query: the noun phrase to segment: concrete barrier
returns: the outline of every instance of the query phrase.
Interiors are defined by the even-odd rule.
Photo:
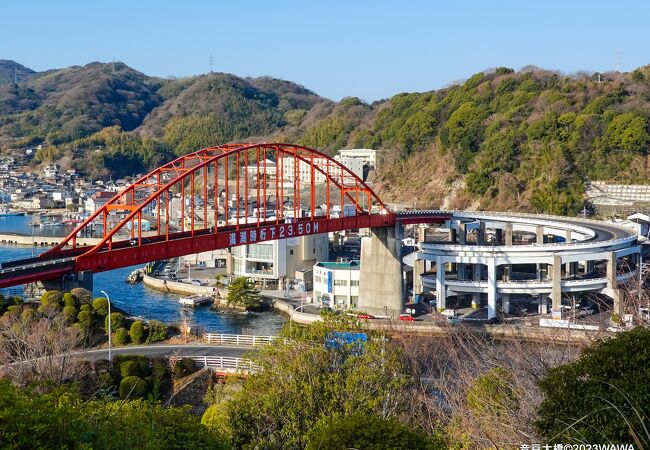
[[[202,295],[215,295],[215,288],[220,293],[221,297],[225,299],[226,291],[221,288],[216,288],[213,286],[201,286],[170,280],[166,280],[155,278],[145,274],[143,277],[143,283],[150,288],[166,292],[185,295],[193,295],[197,294]]]

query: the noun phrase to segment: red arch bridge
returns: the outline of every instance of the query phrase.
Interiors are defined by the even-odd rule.
[[[206,251],[266,241],[348,229],[393,227],[397,220],[414,223],[426,220],[439,222],[450,218],[449,213],[437,212],[402,215],[389,211],[381,200],[361,179],[339,162],[316,150],[297,145],[274,143],[230,144],[207,148],[183,156],[152,171],[118,193],[94,212],[59,244],[38,257],[1,263],[0,288],[40,281],[50,281],[53,286],[68,278]],[[81,245],[80,240],[90,234],[91,230],[101,230],[101,239],[94,245]],[[145,220],[150,224],[153,231],[143,232]]]

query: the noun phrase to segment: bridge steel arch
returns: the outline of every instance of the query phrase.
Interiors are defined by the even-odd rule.
[[[180,157],[152,171],[121,191],[94,212],[59,244],[40,256],[40,261],[74,259],[74,271],[103,271],[204,251],[271,240],[347,229],[394,225],[395,217],[369,186],[342,164],[317,150],[297,145],[278,143],[248,143],[209,147]],[[98,244],[90,248],[77,245],[78,238],[88,234],[93,227],[102,227],[102,238]],[[155,225],[155,232],[143,233],[143,218]]]

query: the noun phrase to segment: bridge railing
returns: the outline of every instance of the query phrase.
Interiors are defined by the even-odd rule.
[[[221,345],[229,345],[255,347],[277,342],[282,343],[286,342],[286,339],[276,336],[266,336],[244,335],[222,334],[215,334],[209,333],[203,335],[204,339],[207,343]]]
[[[261,371],[262,367],[248,359],[235,357],[209,356],[201,356],[195,355],[193,356],[185,356],[185,358],[191,358],[201,367],[205,367],[227,369],[232,369],[251,372]]]

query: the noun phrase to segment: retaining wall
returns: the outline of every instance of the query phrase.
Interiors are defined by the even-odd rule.
[[[33,236],[28,236],[12,234],[0,234],[0,242],[6,244],[10,244],[32,246],[32,245],[39,246],[54,246],[60,243],[65,237]],[[82,246],[93,246],[100,242],[100,239],[96,238],[77,238],[77,245]]]

